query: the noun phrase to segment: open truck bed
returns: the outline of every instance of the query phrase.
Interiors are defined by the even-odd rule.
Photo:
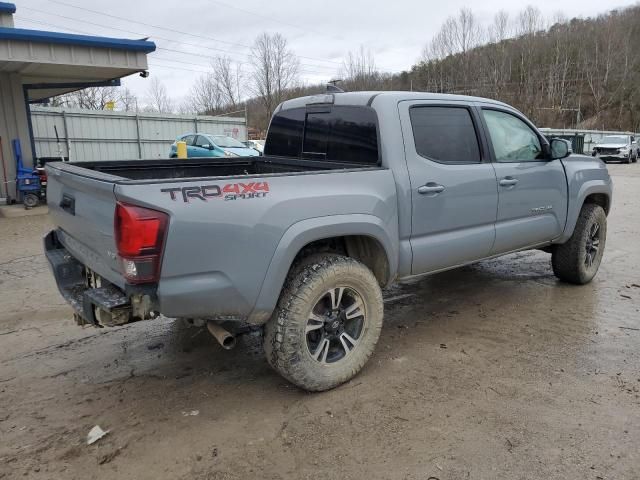
[[[96,177],[109,176],[112,181],[115,177],[119,177],[119,182],[130,180],[136,181],[141,180],[156,181],[182,179],[269,175],[280,174],[293,174],[301,172],[312,172],[372,168],[369,166],[355,163],[333,162],[311,160],[291,159],[280,157],[262,157],[212,158],[171,159],[120,161],[82,162],[59,163],[51,166],[54,168],[72,169],[79,173],[74,167],[80,168],[84,170],[90,170],[104,175],[92,175]]]

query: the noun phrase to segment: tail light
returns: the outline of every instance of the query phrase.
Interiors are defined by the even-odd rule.
[[[156,282],[159,276],[168,217],[165,213],[150,209],[117,202],[115,216],[115,235],[118,254],[121,260],[125,279],[131,283],[141,283]]]

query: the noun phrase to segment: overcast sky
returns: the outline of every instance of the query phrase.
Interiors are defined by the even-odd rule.
[[[17,7],[15,19],[17,27],[128,38],[150,37],[159,48],[149,56],[150,74],[162,80],[175,100],[179,101],[187,92],[194,79],[207,69],[211,56],[227,55],[239,62],[246,62],[248,49],[257,35],[263,32],[280,32],[288,39],[291,49],[300,56],[302,77],[306,83],[324,82],[335,76],[346,52],[356,50],[362,45],[371,50],[380,70],[394,72],[410,68],[419,57],[424,46],[448,16],[453,15],[463,7],[470,7],[482,22],[488,24],[497,10],[504,9],[513,17],[530,2],[503,0],[466,1],[462,0],[379,0],[359,1],[337,0],[271,0],[267,2],[256,0],[185,0],[181,2],[158,0],[15,0]],[[636,1],[612,0],[537,0],[534,4],[550,19],[559,11],[570,17],[589,17],[620,6],[633,5]],[[123,83],[143,100],[149,81],[135,75]],[[241,67],[246,71],[250,67],[245,63]]]

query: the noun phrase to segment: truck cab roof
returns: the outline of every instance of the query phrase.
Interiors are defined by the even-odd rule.
[[[425,92],[389,91],[359,91],[357,92],[325,93],[288,100],[281,104],[279,110],[303,107],[312,104],[324,104],[331,103],[335,105],[366,106],[371,106],[374,102],[396,103],[409,100],[427,100],[449,102],[478,102],[489,103],[512,109],[514,108],[502,102],[481,97]]]

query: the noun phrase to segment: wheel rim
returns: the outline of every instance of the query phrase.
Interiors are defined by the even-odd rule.
[[[311,310],[306,326],[305,333],[308,352],[315,361],[324,364],[333,364],[343,359],[358,347],[362,336],[367,318],[365,305],[362,297],[357,291],[350,287],[336,287],[325,292],[319,299]]]
[[[585,248],[585,266],[588,268],[592,268],[596,261],[598,255],[600,243],[600,233],[601,231],[599,223],[595,222],[590,228],[587,236]]]

